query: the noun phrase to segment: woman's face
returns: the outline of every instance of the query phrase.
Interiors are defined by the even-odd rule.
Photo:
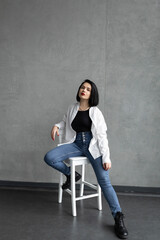
[[[81,99],[85,100],[89,100],[91,93],[91,86],[88,82],[84,82],[86,83],[83,83],[79,91],[79,93],[80,101]]]

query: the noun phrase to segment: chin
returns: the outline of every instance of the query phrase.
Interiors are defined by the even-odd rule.
[[[89,99],[84,96],[81,96],[80,99],[87,100]]]

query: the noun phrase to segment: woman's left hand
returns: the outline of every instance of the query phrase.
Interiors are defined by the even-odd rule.
[[[111,162],[109,163],[105,163],[104,162],[103,167],[106,171],[111,168]]]

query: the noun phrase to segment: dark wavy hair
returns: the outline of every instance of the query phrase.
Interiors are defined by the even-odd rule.
[[[90,107],[95,106],[97,106],[99,102],[99,95],[97,87],[91,80],[87,79],[83,81],[79,88],[76,96],[76,100],[79,102],[80,102],[79,91],[82,86],[85,82],[89,83],[91,86],[91,94],[89,99],[89,103]]]

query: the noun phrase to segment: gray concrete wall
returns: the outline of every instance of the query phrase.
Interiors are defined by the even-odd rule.
[[[54,123],[61,120],[69,104],[75,101],[75,96],[79,85],[85,78],[89,78],[97,83],[100,94],[100,108],[103,112],[108,126],[108,136],[111,153],[112,167],[110,174],[112,184],[121,185],[156,187],[160,186],[159,174],[160,170],[159,156],[160,136],[159,126],[160,118],[159,110],[160,102],[160,72],[159,68],[160,62],[159,42],[160,38],[160,1],[156,0],[99,0],[15,0],[0,0],[0,116],[0,180],[43,182],[58,182],[58,173],[43,162],[43,155],[57,144],[50,139],[50,131]],[[90,166],[87,166],[87,178],[94,183],[95,177]]]

